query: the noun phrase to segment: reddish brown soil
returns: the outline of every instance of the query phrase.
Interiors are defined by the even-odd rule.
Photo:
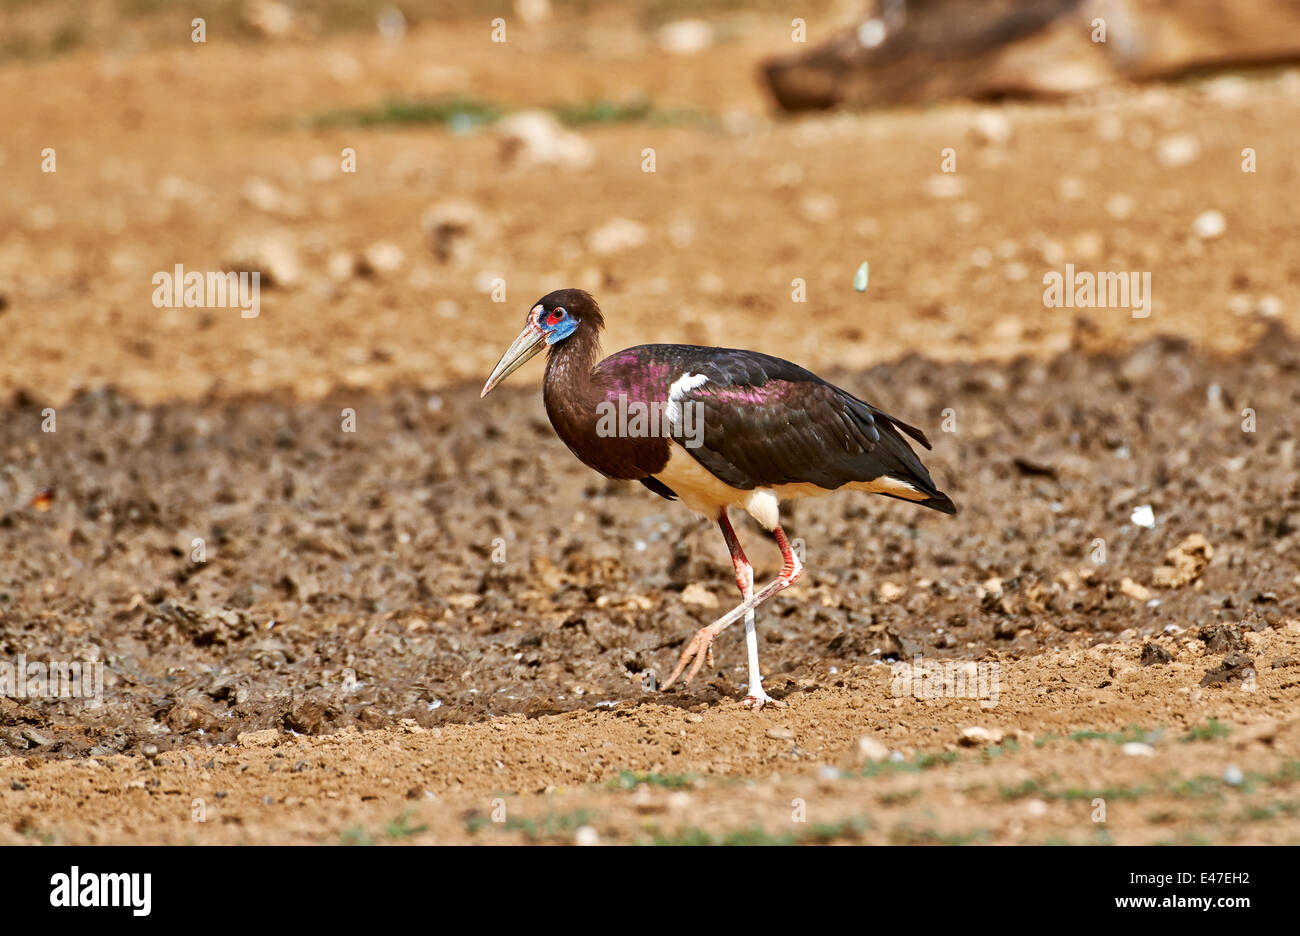
[[[485,57],[478,24],[418,29],[400,47],[358,38],[157,48],[123,60],[92,51],[0,68],[0,90],[15,119],[0,145],[0,324],[0,660],[97,658],[105,663],[104,705],[0,698],[0,842],[574,841],[684,841],[1295,842],[1300,839],[1300,484],[1297,480],[1300,267],[1289,243],[1299,94],[1292,75],[1134,92],[1071,106],[1008,106],[1005,145],[974,129],[988,110],[963,106],[918,113],[773,120],[749,79],[756,57],[783,44],[782,17],[727,20],[732,41],[688,59],[663,56],[634,24],[613,18],[591,33],[564,19],[519,38],[506,63]],[[715,529],[640,488],[607,483],[575,462],[546,424],[530,368],[484,402],[476,390],[537,295],[562,283],[592,287],[611,321],[609,348],[646,340],[742,344],[797,359],[930,432],[932,472],[962,509],[954,519],[855,493],[790,506],[788,528],[804,542],[807,576],[759,615],[769,690],[790,708],[751,714],[735,707],[745,658],[738,628],[718,641],[716,670],[684,691],[646,692],[642,673],[666,673],[687,637],[734,601],[729,565]],[[491,130],[461,139],[436,128],[305,130],[295,120],[333,107],[372,107],[388,95],[462,91],[510,106],[619,97],[639,87],[660,107],[703,111],[703,122],[582,129],[598,160],[591,171],[504,168]],[[300,280],[264,290],[262,314],[152,307],[154,270],[219,268],[240,235],[268,233],[300,251]],[[1153,273],[1154,314],[1043,308],[1041,276],[1065,263]],[[886,661],[917,656],[998,665],[998,701],[896,697]],[[464,260],[438,261],[418,223],[427,206],[454,197],[476,203],[485,216]],[[328,257],[386,240],[405,254],[397,273],[330,279]],[[1213,548],[1208,566],[1176,588],[1156,587],[1166,553],[1196,533]],[[606,257],[591,254],[586,237],[613,216],[644,224],[646,243]],[[926,194],[944,146],[957,147],[962,196]],[[1160,164],[1160,140],[1192,134],[1200,154],[1185,167]],[[762,578],[775,570],[776,550],[749,524],[740,531]],[[315,178],[310,165],[357,146],[357,175]],[[1190,231],[1206,209],[1225,213],[1224,236],[1203,242]],[[495,270],[508,277],[508,303],[493,305],[477,281]],[[586,35],[579,53],[539,82],[535,68]],[[862,736],[898,754],[881,764],[863,760]],[[343,53],[361,66],[355,79],[329,77]],[[853,270],[871,260],[869,292],[851,291]],[[56,146],[58,173],[42,175],[35,154]],[[657,148],[659,172],[639,172],[642,147]],[[808,280],[808,304],[790,303],[792,278]],[[1240,664],[1219,683],[1205,678],[1231,655]],[[1239,171],[1244,146],[1258,150],[1258,173]],[[1106,210],[1115,194],[1133,199],[1126,219]],[[42,432],[44,407],[57,408],[57,432]],[[1130,519],[1149,504],[1153,529]]]

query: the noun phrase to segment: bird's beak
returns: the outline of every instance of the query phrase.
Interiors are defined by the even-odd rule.
[[[481,392],[481,398],[486,396],[499,383],[533,357],[545,346],[546,334],[530,321],[504,354],[490,375]]]

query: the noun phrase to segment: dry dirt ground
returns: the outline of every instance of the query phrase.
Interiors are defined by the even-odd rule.
[[[1300,79],[1288,71],[1121,92],[1070,104],[961,105],[922,112],[775,119],[751,78],[759,55],[788,49],[788,19],[758,14],[721,19],[712,51],[669,57],[642,23],[612,15],[518,30],[496,47],[480,21],[423,25],[399,43],[357,35],[82,50],[0,66],[6,131],[0,141],[0,659],[102,661],[103,703],[0,698],[0,842],[451,842],[1294,843],[1300,840],[1300,510],[1295,413],[1300,397],[1300,256],[1292,249]],[[610,318],[609,349],[648,340],[744,345],[794,358],[927,430],[936,446],[927,463],[962,510],[954,519],[859,494],[793,505],[787,526],[805,550],[806,577],[758,616],[769,690],[790,707],[750,714],[735,706],[745,667],[739,628],[719,640],[716,668],[687,689],[651,692],[692,632],[729,606],[735,589],[717,531],[675,505],[588,473],[552,435],[536,393],[537,365],[482,402],[477,388],[538,294],[569,283],[593,289]],[[346,109],[373,115],[388,98],[469,95],[504,110],[648,99],[648,114],[575,128],[594,159],[589,168],[527,165],[487,126],[467,132],[432,124],[319,126],[312,118]],[[229,309],[157,309],[151,301],[154,271],[219,269],[247,252],[282,271],[253,320]],[[1152,312],[1044,308],[1042,275],[1065,267],[1152,273]],[[926,698],[933,681],[903,685],[897,661],[978,665],[985,691]],[[739,529],[762,578],[776,571],[775,550],[750,523]],[[1223,214],[1219,237],[1193,231],[1205,211]],[[872,265],[866,294],[850,285],[861,261]],[[357,173],[338,172],[343,147],[356,149]],[[954,147],[958,172],[940,172],[943,147]],[[57,151],[57,172],[40,172],[43,148]],[[807,303],[791,302],[793,279],[806,281]]]

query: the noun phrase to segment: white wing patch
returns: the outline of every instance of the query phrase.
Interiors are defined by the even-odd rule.
[[[668,398],[665,409],[669,422],[676,427],[681,421],[681,411],[680,402],[687,393],[701,386],[709,380],[708,375],[685,373],[670,386]]]

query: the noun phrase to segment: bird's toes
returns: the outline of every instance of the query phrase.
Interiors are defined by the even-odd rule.
[[[688,665],[695,661],[682,680],[683,684],[688,684],[700,667],[700,663],[704,656],[704,649],[700,647],[701,636],[697,633],[680,656],[675,668],[660,688],[666,690],[681,676]]]
[[[764,707],[779,708],[787,708],[788,704],[783,701],[775,699],[763,693],[758,695],[749,695],[739,703],[741,707],[753,711],[761,711]]]
[[[695,656],[695,660],[688,673],[686,680],[688,682],[698,674],[706,661],[712,666],[713,664],[711,646],[701,647]]]

